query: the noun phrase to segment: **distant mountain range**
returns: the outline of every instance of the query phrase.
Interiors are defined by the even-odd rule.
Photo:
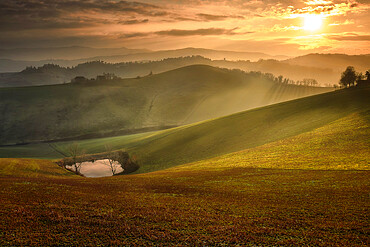
[[[347,66],[353,66],[359,71],[365,71],[370,69],[370,54],[358,55],[334,54],[309,54],[306,55],[288,59],[283,61],[284,62],[292,65],[296,65],[309,67],[313,67],[331,69],[334,71],[340,71],[340,72],[344,71]]]
[[[332,85],[338,83],[341,73],[348,66],[354,66],[357,71],[365,71],[370,68],[370,55],[320,54],[310,54],[293,58],[289,58],[285,56],[271,56],[263,53],[253,52],[241,52],[194,48],[188,48],[173,50],[154,51],[122,48],[94,48],[74,46],[75,47],[43,48],[0,49],[0,87],[11,87],[58,84],[67,83],[77,76],[83,76],[91,78],[103,73],[113,73],[123,78],[129,78],[146,75],[150,73],[159,73],[189,65],[202,64],[231,69],[239,69],[247,71],[260,71],[266,73],[271,73],[276,76],[281,75],[294,81],[310,78],[317,80],[322,85]],[[59,65],[53,67],[47,64]],[[37,67],[27,69],[25,67]],[[44,59],[42,60],[31,60],[33,59]]]
[[[277,76],[281,75],[292,80],[298,81],[307,78],[311,78],[316,80],[322,85],[335,84],[339,81],[341,73],[348,65],[355,65],[356,70],[363,71],[370,67],[369,59],[369,55],[354,56],[342,55],[312,54],[283,61],[272,60],[247,61],[213,60],[200,56],[169,58],[156,61],[140,62],[128,62],[112,64],[100,61],[86,62],[73,67],[63,67],[53,64],[41,65],[37,68],[29,68],[20,72],[12,73],[0,73],[0,87],[13,87],[42,85],[61,84],[70,82],[75,76],[83,76],[87,78],[93,78],[104,73],[112,73],[122,78],[134,78],[140,76],[145,76],[151,73],[155,74],[190,65],[201,64],[230,69],[240,69],[246,71],[260,71],[266,73],[271,73]],[[315,61],[317,61],[319,66],[315,66]]]
[[[84,47],[63,47],[59,48],[22,49],[14,49],[8,50],[0,49],[0,72],[20,72],[28,66],[40,66],[51,63],[66,67],[71,67],[83,63],[93,61],[104,61],[110,63],[116,63],[136,61],[155,61],[164,59],[191,56],[202,56],[214,60],[244,60],[257,61],[261,59],[269,59],[282,60],[290,57],[284,56],[272,56],[267,54],[255,52],[244,52],[226,51],[196,48],[187,48],[175,50],[167,50],[157,51],[141,50],[122,48],[118,48],[100,49]]]

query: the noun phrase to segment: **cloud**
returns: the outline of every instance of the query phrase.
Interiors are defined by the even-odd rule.
[[[308,52],[323,52],[330,47],[324,46],[320,46],[313,48],[307,48],[306,50],[302,50],[301,44],[296,43],[292,43],[289,38],[279,38],[281,39],[259,40],[234,40],[224,45],[217,47],[220,49],[231,50],[235,50],[237,49],[241,51],[245,51],[247,47],[248,51],[257,51],[275,55],[286,55],[290,56],[301,55],[305,54]]]
[[[69,28],[78,28],[82,27],[116,23],[115,18],[123,16],[128,20],[120,20],[124,24],[132,24],[149,22],[147,17],[160,17],[170,15],[164,9],[155,5],[146,3],[123,1],[97,0],[84,0],[80,1],[62,0],[50,0],[46,1],[26,0],[1,0],[0,5],[0,30],[8,30],[12,29],[15,31],[29,29]],[[140,21],[136,16],[144,16],[144,19]]]
[[[350,25],[355,23],[354,20],[346,20],[342,22],[335,22],[328,25],[330,26],[337,26]]]
[[[97,23],[96,19],[87,17],[71,18],[56,18],[51,20],[39,19],[35,18],[27,19],[15,18],[11,20],[6,21],[2,21],[2,17],[0,17],[0,29],[2,32],[7,31],[17,31],[37,29],[72,29],[81,28],[92,27],[105,24],[112,24],[107,20],[101,20]]]
[[[47,36],[45,35],[36,35],[33,33],[22,33],[18,35],[13,33],[7,33],[7,35],[0,36],[0,47],[11,47],[15,48],[22,47],[54,47],[77,46],[89,46],[96,47],[94,46],[105,47],[110,46],[114,40],[111,36],[95,35],[58,35],[60,36],[54,35]]]
[[[336,1],[315,0],[311,0],[311,1],[304,2],[306,6],[300,8],[296,8],[292,6],[288,6],[287,8],[282,10],[277,14],[284,17],[291,17],[293,18],[308,14],[318,14],[322,15],[326,17],[331,16],[343,16],[350,12],[352,13],[357,12],[362,12],[368,10],[369,6],[365,4],[361,4],[356,1],[349,1],[345,2],[336,0]]]
[[[145,37],[150,36],[154,33],[150,32],[134,32],[132,33],[127,33],[119,35],[119,38],[122,39],[127,39],[134,38]]]
[[[308,5],[332,5],[333,3],[332,1],[320,0],[309,0],[311,1],[306,1],[305,4]]]
[[[342,35],[328,35],[327,38],[330,39],[340,41],[370,41],[370,35],[366,35],[350,34],[344,34]]]
[[[196,15],[202,20],[205,21],[220,21],[230,19],[244,19],[244,17],[242,16],[224,15],[218,15],[210,14],[200,13]]]
[[[150,49],[159,49],[163,46],[170,48],[181,48],[181,46],[213,47],[218,48],[221,44],[233,44],[237,41],[249,40],[246,44],[253,44],[256,48],[245,46],[237,47],[230,45],[230,49],[261,50],[267,49],[292,52],[303,46],[311,48],[310,43],[317,44],[322,48],[328,45],[351,48],[346,46],[347,42],[335,42],[339,41],[368,41],[369,30],[368,15],[370,8],[369,0],[225,0],[0,0],[0,46],[7,47],[87,45],[92,46],[120,46],[127,45],[138,49],[142,45]],[[323,26],[319,33],[323,33],[323,38],[318,41],[314,38],[294,39],[300,36],[305,36],[306,32],[302,28],[302,17],[308,14],[321,14],[324,21]],[[289,46],[275,39],[289,38]],[[270,40],[276,40],[273,47],[263,47]],[[364,42],[357,42],[357,46],[364,46]],[[251,40],[256,40],[256,45]]]
[[[234,32],[237,28],[232,29],[216,28],[207,28],[209,29],[204,29],[186,30],[176,29],[161,31],[160,31],[154,33],[158,35],[175,36],[189,36],[200,35],[204,36],[215,35],[234,35],[239,34]]]
[[[189,30],[177,29],[165,30],[153,32],[140,32],[128,33],[120,35],[120,38],[134,38],[152,36],[154,35],[159,36],[172,36],[176,37],[189,36],[204,36],[225,35],[235,35],[248,34],[253,32],[235,32],[238,28],[229,29],[219,28],[209,28],[207,29],[199,29]]]
[[[147,23],[150,21],[147,19],[140,20],[134,19],[130,19],[132,20],[127,20],[119,21],[118,24],[130,25],[137,24]]]
[[[57,13],[59,15],[66,12],[84,12],[88,11],[107,12],[131,12],[148,15],[157,15],[159,13],[163,12],[163,9],[155,5],[137,2],[121,1],[97,0],[69,1],[71,0],[50,0],[46,1],[24,0],[12,1],[14,0],[2,0],[0,4],[2,14],[6,14],[14,16],[20,15],[35,14],[39,16],[52,17]]]

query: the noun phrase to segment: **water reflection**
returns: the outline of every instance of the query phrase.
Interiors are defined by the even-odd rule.
[[[109,160],[107,159],[103,159],[105,160],[97,160],[94,162],[82,162],[80,173],[87,177],[105,177],[112,176],[112,172],[111,168],[109,164]],[[114,161],[113,164],[115,166],[116,170],[116,174],[122,172],[123,170],[118,162]],[[74,170],[74,166],[65,166],[69,169]]]

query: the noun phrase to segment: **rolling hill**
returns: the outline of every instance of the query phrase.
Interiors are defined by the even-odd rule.
[[[0,60],[0,70],[7,71],[14,64],[19,64],[21,72],[5,73],[0,73],[0,87],[15,87],[41,85],[48,85],[68,83],[76,76],[84,76],[88,78],[93,78],[104,73],[113,73],[122,78],[134,78],[138,76],[145,76],[151,73],[161,73],[186,66],[200,64],[229,69],[240,69],[246,71],[260,71],[266,73],[271,73],[277,76],[281,75],[295,81],[300,81],[306,78],[311,78],[317,80],[320,85],[329,85],[337,84],[340,78],[341,73],[348,66],[353,65],[357,71],[365,72],[370,66],[369,60],[367,55],[350,56],[346,55],[328,54],[312,54],[284,61],[280,61],[271,59],[255,61],[245,60],[231,61],[233,60],[212,60],[206,57],[200,56],[180,56],[182,52],[178,57],[166,58],[156,61],[135,62],[127,60],[129,62],[109,63],[106,62],[118,62],[109,59],[97,58],[91,60],[81,60],[75,63],[71,63],[66,60],[60,61],[56,60],[46,61],[40,61],[33,64],[28,61],[22,62],[17,62],[9,60]],[[37,67],[26,67],[31,65]]]
[[[0,159],[0,196],[2,200],[0,227],[0,245],[50,245],[56,242],[61,245],[145,245],[149,246],[186,244],[194,246],[201,245],[213,245],[316,246],[364,246],[367,242],[369,191],[370,110],[368,98],[369,89],[353,88],[286,102],[162,132],[104,139],[105,142],[126,143],[126,147],[132,150],[151,150],[152,160],[142,160],[143,171],[170,168],[165,170],[141,174],[100,178],[87,178],[76,176],[48,160],[16,159]],[[104,142],[100,139],[84,141],[80,144],[85,147],[96,148]],[[182,162],[193,159],[192,163],[174,167],[176,163],[173,152],[177,152]],[[220,156],[222,152],[244,147],[252,148]],[[157,152],[161,152],[163,166],[153,166],[158,160]],[[211,159],[195,161],[208,155],[218,156]],[[190,151],[184,152],[174,147],[173,143]],[[68,144],[57,143],[58,148]],[[265,145],[253,147],[260,144],[267,141]],[[231,142],[237,144],[229,148]]]
[[[352,142],[362,142],[357,145],[363,145],[365,150],[369,151],[369,123],[370,103],[368,97],[370,88],[364,89],[341,90],[334,92],[281,103],[247,111],[224,117],[195,124],[162,131],[145,138],[132,142],[124,146],[128,151],[136,155],[143,162],[139,172],[146,172],[164,169],[173,166],[188,163],[263,145],[269,143],[291,137],[320,128],[334,121],[354,113],[361,113],[359,126],[365,126],[365,134],[361,135],[361,128],[355,126],[353,130],[360,131],[354,135]],[[344,135],[348,135],[349,128],[344,130]]]
[[[82,149],[89,153],[105,152],[105,144],[109,144],[115,149],[124,149],[137,156],[141,164],[140,173],[160,170],[179,165],[225,155],[217,161],[204,162],[210,164],[220,164],[227,161],[235,165],[243,162],[249,166],[260,167],[279,167],[288,163],[290,168],[302,168],[301,163],[304,156],[303,168],[316,169],[346,169],[355,166],[364,169],[367,158],[369,131],[369,122],[370,104],[368,97],[370,88],[352,88],[304,98],[254,109],[215,119],[161,131],[130,135],[78,141]],[[0,157],[16,157],[61,158],[66,149],[71,142],[55,142],[57,143],[24,145],[9,147],[0,147]],[[238,158],[231,152],[236,152],[249,149]],[[352,159],[349,167],[345,164],[348,159]],[[316,164],[313,160],[324,160]],[[331,153],[332,157],[327,155]]]
[[[10,144],[34,142],[50,140],[111,135],[116,135],[120,133],[132,133],[154,129],[161,129],[195,122],[226,115],[248,109],[332,90],[328,88],[320,88],[280,84],[255,74],[248,74],[238,71],[232,71],[201,65],[194,65],[156,75],[135,79],[103,81],[93,81],[50,86],[11,88],[0,88],[0,120],[0,144]]]
[[[0,73],[0,87],[16,87],[61,84],[68,83],[77,76],[83,76],[89,78],[93,78],[104,73],[112,73],[122,78],[134,78],[140,76],[145,76],[151,73],[156,74],[187,66],[200,64],[230,69],[239,69],[247,71],[260,71],[266,73],[271,73],[277,76],[282,75],[290,79],[299,80],[306,78],[312,78],[317,80],[321,85],[328,84],[333,84],[339,81],[340,76],[340,72],[334,73],[331,69],[327,69],[288,64],[273,60],[261,60],[257,62],[243,61],[212,60],[199,56],[194,57],[188,57],[170,58],[159,61],[141,62],[136,63],[132,62],[115,64],[111,64],[99,61],[83,63],[71,68],[62,67],[52,64],[46,64],[36,68],[29,68],[17,73]]]
[[[13,176],[33,178],[37,177],[42,178],[48,177],[51,178],[76,178],[80,177],[74,174],[69,171],[58,166],[53,162],[49,160],[24,159],[23,159],[0,159],[0,176]]]
[[[40,66],[51,63],[65,67],[71,67],[83,63],[95,61],[104,61],[109,63],[113,63],[149,61],[157,61],[169,58],[185,57],[190,56],[202,56],[214,60],[226,59],[229,60],[247,60],[256,61],[260,59],[275,59],[280,60],[287,59],[287,56],[271,56],[267,54],[256,52],[241,52],[217,50],[198,48],[187,48],[172,50],[165,50],[155,51],[121,48],[95,48],[75,46],[72,47],[38,48],[0,49],[0,72],[18,72],[24,70],[26,66]]]
[[[291,169],[314,170],[370,170],[370,158],[369,154],[370,150],[370,111],[354,113],[324,125],[323,126],[308,132],[253,148],[216,157],[211,159],[198,161],[191,164],[182,165],[172,169],[171,171],[182,171],[207,170],[209,171],[243,167],[256,168]]]
[[[362,71],[367,71],[370,67],[370,54],[358,55],[334,54],[308,54],[306,55],[288,59],[281,62],[287,63],[292,65],[296,65],[310,67],[316,67],[329,69],[340,72],[344,71],[347,66],[354,66],[357,70]]]
[[[300,149],[294,150],[295,146],[285,152],[294,160],[296,154],[311,156],[304,152],[310,152],[316,142],[317,147],[323,147],[322,154],[319,150],[312,151],[315,157],[325,154],[325,150],[332,149],[335,162],[331,165],[337,165],[357,155],[353,161],[360,160],[360,162],[355,163],[364,168],[363,162],[366,162],[366,154],[370,147],[368,142],[369,134],[369,123],[370,103],[367,98],[370,88],[343,90],[285,102],[243,112],[224,117],[153,133],[137,135],[80,141],[81,148],[85,149],[88,153],[105,152],[104,144],[110,143],[116,149],[122,148],[137,156],[141,163],[141,167],[138,172],[142,173],[165,169],[174,166],[189,163],[264,145],[288,138],[292,138],[264,148],[258,153],[259,148],[251,153],[250,159],[260,157],[256,153],[265,156],[256,162],[255,166],[263,165],[263,160],[269,160],[269,150],[274,150],[275,145],[282,148],[282,144],[294,142],[300,145]],[[50,152],[60,151],[64,153],[70,142],[53,143],[54,150],[49,147]],[[327,162],[317,164],[310,168],[324,169],[332,166]],[[337,155],[344,150],[349,150],[357,146],[362,147],[349,156],[347,151]],[[280,158],[274,162],[284,162],[284,151],[277,149]],[[339,147],[332,146],[324,147],[330,143],[337,143]],[[12,151],[5,148],[0,153],[6,153]],[[41,152],[31,146],[35,154]],[[334,132],[332,141],[329,136],[330,132]],[[352,114],[358,114],[353,117],[345,118]],[[342,156],[348,157],[340,162]],[[296,164],[288,167],[300,167]],[[347,144],[352,146],[342,148]],[[279,166],[275,163],[272,167]],[[309,160],[315,160],[312,156]]]

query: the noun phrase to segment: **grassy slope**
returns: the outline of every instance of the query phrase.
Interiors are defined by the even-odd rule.
[[[210,159],[187,164],[173,168],[173,171],[196,170],[209,170],[228,169],[234,167],[240,167],[292,169],[357,170],[369,170],[370,154],[370,111],[359,113],[354,113],[318,128],[308,132],[253,148],[220,156]],[[81,142],[81,146],[91,153],[103,151],[104,144],[110,144],[114,149],[123,145],[129,145],[147,137],[148,133],[128,136],[88,140]],[[20,152],[24,155],[32,152],[36,153],[42,150],[55,150],[51,148],[47,149],[47,144],[40,144],[31,146],[29,150],[21,149],[14,149],[14,154]],[[67,143],[51,144],[56,145],[61,150]],[[42,161],[53,166],[52,162]],[[8,161],[12,159],[3,159],[3,162]],[[44,155],[51,155],[49,152]],[[18,160],[17,163],[22,164]]]
[[[116,150],[120,149],[125,146],[138,141],[146,137],[151,135],[156,132],[147,132],[143,133],[137,134],[112,137],[91,139],[79,141],[70,141],[50,143],[29,144],[25,145],[9,146],[0,146],[0,158],[24,158],[47,159],[59,159],[65,157],[67,154],[67,150],[68,146],[72,143],[79,143],[81,147],[86,153],[91,154],[96,153],[100,153],[105,151],[105,146],[108,145],[112,147],[112,149]]]
[[[60,153],[59,153],[49,145],[44,143],[39,144],[22,145],[14,146],[6,146],[0,147],[0,157],[3,158],[25,158],[46,159],[54,159],[63,158],[64,156]]]
[[[201,170],[221,170],[238,167],[268,168],[291,169],[340,170],[370,170],[370,111],[363,113],[355,113],[335,121],[312,131],[278,141],[266,144],[258,147],[224,155],[212,159],[199,161],[192,164],[188,164],[174,168],[170,171]]]
[[[239,73],[211,67],[199,65],[183,68],[139,79],[127,79],[120,81],[100,83],[90,83],[86,85],[77,84],[16,88],[0,88],[0,144],[25,143],[35,141],[78,137],[84,135],[97,135],[117,131],[154,127],[180,125],[217,117],[248,109],[295,98],[325,92],[332,89],[322,88],[302,87],[291,85],[278,85],[271,82],[243,75]]]
[[[370,89],[354,90],[343,90],[335,92],[282,103],[248,111],[217,119],[179,128],[163,131],[140,141],[127,145],[128,151],[137,155],[142,164],[139,172],[145,172],[163,169],[177,165],[187,163],[262,145],[313,130],[355,112],[369,111],[370,107],[368,97]]]
[[[278,104],[239,113],[225,117],[163,131],[119,137],[96,139],[80,141],[81,147],[88,153],[104,152],[104,145],[108,143],[115,149],[124,148],[137,156],[141,164],[140,172],[148,172],[218,156],[225,154],[259,146],[268,143],[304,133],[326,125],[350,114],[369,110],[369,102],[367,98],[369,89],[348,89]],[[46,144],[39,144],[15,147],[0,147],[0,157],[18,157],[57,158],[62,156]],[[58,150],[64,153],[70,141],[50,144]]]
[[[73,177],[80,178],[71,172],[58,166],[51,161],[47,160],[25,159],[11,159],[7,158],[5,159],[0,159],[0,176],[23,177],[31,177],[36,178],[34,177],[45,178],[64,178],[62,177],[73,178]]]

